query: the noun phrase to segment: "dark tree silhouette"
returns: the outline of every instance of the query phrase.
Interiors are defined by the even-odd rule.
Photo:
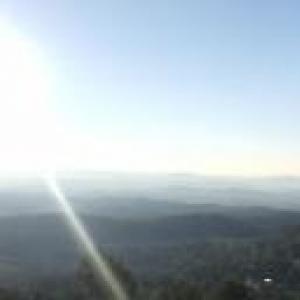
[[[94,271],[94,270],[91,264],[94,263],[85,257],[81,262],[77,274],[74,287],[75,291],[74,297],[78,299],[88,299],[90,300],[95,299],[100,299],[107,300],[114,299],[110,288],[103,279],[98,276]],[[105,255],[105,259],[107,264],[112,271],[114,275],[126,292],[130,299],[134,298],[137,291],[137,284],[133,278],[131,274],[123,264],[113,259],[112,257]]]
[[[251,293],[250,289],[244,284],[238,281],[228,281],[223,284],[223,285],[217,292],[216,300],[249,300],[253,299]]]

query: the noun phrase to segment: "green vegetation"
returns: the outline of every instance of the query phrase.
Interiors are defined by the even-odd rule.
[[[296,212],[280,211],[261,212],[256,210],[242,215],[235,207],[232,212],[207,213],[190,215],[169,216],[144,219],[113,219],[87,215],[83,219],[95,242],[100,245],[108,263],[116,276],[128,293],[130,300],[194,300],[198,299],[209,300],[300,300],[300,214]],[[92,300],[96,299],[111,300],[112,296],[106,285],[95,277],[89,261],[82,258],[82,254],[58,215],[45,215],[0,219],[0,249],[1,257],[0,300]]]
[[[230,238],[214,239],[201,243],[178,245],[174,247],[169,246],[167,254],[173,268],[166,273],[158,273],[143,277],[135,275],[122,263],[110,256],[106,256],[108,263],[127,292],[130,299],[161,300],[196,300],[200,299],[215,300],[255,300],[283,299],[295,300],[300,298],[300,230],[297,226],[283,230],[278,236],[267,239],[257,238]],[[45,299],[49,300],[94,299],[113,299],[106,285],[96,278],[88,260],[84,259],[78,266],[74,274],[63,278],[59,282],[51,279],[38,282],[33,286],[20,289],[0,289],[0,299],[13,300]],[[163,267],[158,263],[157,268]]]

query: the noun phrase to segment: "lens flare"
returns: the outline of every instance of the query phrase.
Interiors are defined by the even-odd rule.
[[[71,229],[74,233],[79,242],[85,251],[88,257],[91,261],[94,269],[95,274],[99,280],[103,279],[110,288],[113,295],[116,300],[129,300],[123,288],[118,280],[114,276],[112,271],[109,266],[106,262],[104,258],[98,250],[79,218],[74,211],[69,202],[63,193],[59,186],[57,181],[53,175],[51,176],[48,175],[46,178],[46,183],[51,192],[54,196],[62,210],[67,221]]]

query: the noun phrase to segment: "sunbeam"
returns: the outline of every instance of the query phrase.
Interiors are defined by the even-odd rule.
[[[98,250],[91,238],[87,232],[79,218],[74,211],[69,202],[63,193],[56,180],[54,176],[49,176],[49,174],[46,178],[46,184],[49,189],[54,196],[62,210],[67,221],[71,229],[74,233],[78,241],[85,251],[87,256],[92,262],[92,266],[94,270],[95,274],[99,280],[104,280],[111,290],[113,295],[116,300],[128,300],[128,298],[125,291],[118,280],[114,276],[112,271],[106,262],[104,258]]]
[[[62,133],[62,126],[57,126],[48,101],[50,97],[50,83],[47,65],[43,58],[37,45],[24,37],[8,24],[0,22],[0,124],[1,168],[0,173],[5,171],[33,172],[41,173],[44,169],[48,170],[48,164],[58,166],[58,161],[64,151],[61,145],[67,143],[65,138],[60,138]],[[116,300],[127,300],[126,294],[118,281],[114,276],[104,258],[97,250],[95,245],[59,187],[54,177],[48,176],[46,182],[47,186],[55,197],[61,208],[67,221],[92,263],[94,271],[98,278],[104,280],[110,288]]]

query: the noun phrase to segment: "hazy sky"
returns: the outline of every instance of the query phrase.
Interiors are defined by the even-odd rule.
[[[107,0],[70,1],[66,0],[7,1],[1,0],[1,14],[19,33],[22,37],[34,42],[43,52],[43,58],[53,79],[51,94],[51,107],[57,120],[52,119],[72,137],[61,153],[57,149],[56,156],[60,156],[60,166],[72,168],[92,168],[106,170],[198,172],[216,174],[300,174],[300,90],[299,86],[300,70],[300,1],[253,0],[249,1],[199,1],[153,0],[149,1]]]

